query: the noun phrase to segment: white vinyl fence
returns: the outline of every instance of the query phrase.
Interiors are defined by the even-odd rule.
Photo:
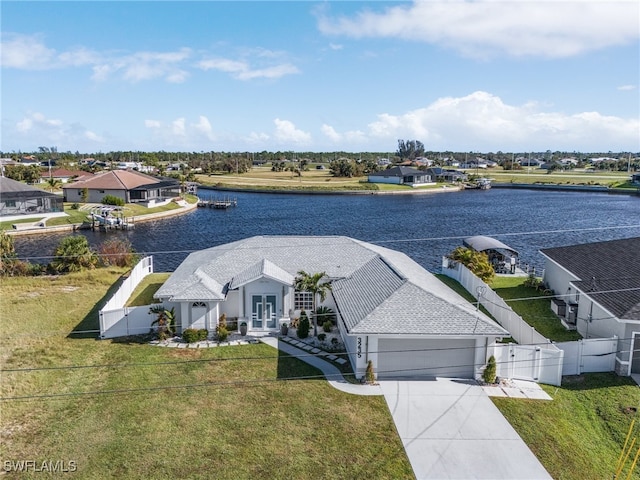
[[[493,344],[498,370],[498,375],[510,378],[526,379],[560,386],[561,375],[576,375],[581,373],[614,371],[618,341],[617,337],[601,339],[584,339],[572,342],[553,343],[530,326],[500,297],[487,285],[464,266],[443,257],[442,274],[456,280],[479,301],[504,328],[508,330],[518,344]]]
[[[556,343],[555,345],[564,351],[564,361],[562,375],[577,375],[589,372],[607,372],[614,371],[615,367],[615,360],[618,343],[618,338],[614,336],[611,338],[604,338],[582,339],[577,341]]]
[[[153,258],[149,256],[142,259],[132,270],[129,276],[122,284],[118,290],[99,313],[100,333],[100,338],[111,338],[148,333],[154,318],[148,314],[149,307],[125,307],[126,303],[137,286],[148,274],[153,273]]]
[[[546,348],[551,348],[551,341],[542,335],[529,325],[517,314],[512,309],[509,305],[484,282],[463,265],[457,262],[452,262],[444,256],[443,261],[442,274],[447,276],[456,280],[469,292],[477,299],[480,298],[480,302],[498,322],[503,327],[508,330],[513,338],[520,344],[534,344]]]
[[[493,348],[493,354],[496,360],[497,376],[500,377],[533,381],[551,385],[560,386],[563,373],[563,362],[564,352],[559,349],[551,349],[533,345],[501,344],[495,343],[489,346]]]

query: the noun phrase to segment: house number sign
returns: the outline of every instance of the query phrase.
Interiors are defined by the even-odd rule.
[[[359,337],[357,339],[357,357],[360,358],[361,358],[362,354],[362,339],[363,338]]]

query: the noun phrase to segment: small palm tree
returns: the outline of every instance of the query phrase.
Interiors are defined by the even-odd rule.
[[[157,315],[156,319],[150,325],[158,325],[158,337],[162,340],[175,333],[175,309],[173,306],[169,311],[162,305],[157,305],[150,307],[149,314],[153,314]]]
[[[316,304],[317,298],[319,295],[321,303],[325,301],[327,293],[332,289],[331,283],[328,281],[322,281],[326,276],[325,272],[310,274],[302,270],[299,270],[294,281],[294,288],[298,291],[305,292],[309,292],[313,294],[313,308],[312,312],[314,331],[314,335],[317,335],[317,325]]]
[[[47,184],[50,189],[51,192],[55,191],[54,190],[59,188],[62,184],[62,182],[58,179],[54,178],[50,178],[47,180]]]

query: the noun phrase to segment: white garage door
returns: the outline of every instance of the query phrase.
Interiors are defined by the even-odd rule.
[[[475,340],[455,339],[444,340],[430,339],[379,339],[377,374],[379,378],[418,376],[428,376],[470,378],[474,377]]]

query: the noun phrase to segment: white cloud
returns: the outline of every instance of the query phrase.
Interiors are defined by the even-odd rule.
[[[47,69],[52,65],[55,57],[55,50],[46,47],[42,42],[38,36],[31,36],[12,34],[3,34],[0,46],[2,53],[0,57],[1,61],[2,67],[32,70]]]
[[[332,143],[337,145],[343,143],[351,145],[362,144],[366,143],[368,139],[366,134],[363,132],[358,130],[343,132],[345,133],[338,133],[335,128],[324,123],[321,127],[321,131]]]
[[[50,118],[39,112],[30,112],[22,119],[15,123],[15,127],[14,131],[10,132],[11,136],[17,138],[22,142],[28,142],[34,145],[50,144],[58,146],[60,151],[67,150],[76,150],[82,146],[90,152],[98,144],[104,142],[104,138],[78,123],[68,123],[60,119]]]
[[[331,19],[323,10],[318,10],[318,28],[323,34],[346,36],[356,38],[395,38],[441,45],[457,50],[465,55],[483,58],[504,52],[513,56],[566,57],[611,46],[631,44],[639,39],[638,19],[640,14],[640,4],[633,0],[598,1],[590,0],[558,1],[509,1],[478,0],[474,1],[416,1],[412,4],[385,8],[381,13],[363,10],[351,17],[343,16]]]
[[[330,42],[329,47],[332,50],[341,50],[343,49],[343,45],[339,44],[331,43]]]
[[[275,139],[282,144],[290,143],[299,145],[310,144],[312,138],[310,133],[297,129],[291,121],[276,118],[274,121],[276,128],[274,135]]]
[[[171,123],[171,131],[173,135],[180,136],[184,137],[186,134],[185,123],[185,119],[186,118],[182,117],[175,120]]]
[[[622,91],[631,91],[636,89],[638,87],[635,85],[627,84],[629,85],[622,85],[618,87],[617,86],[617,90]]]
[[[392,142],[399,138],[414,138],[423,142],[427,149],[477,150],[482,151],[512,150],[519,151],[536,149],[569,150],[577,149],[598,151],[603,148],[610,149],[614,145],[635,151],[640,147],[637,133],[640,129],[640,122],[636,119],[626,119],[605,115],[595,112],[583,112],[572,114],[540,111],[536,102],[529,102],[521,106],[505,104],[501,98],[486,92],[479,91],[463,97],[442,97],[426,107],[413,110],[397,115],[386,113],[379,114],[377,120],[368,125],[367,135],[371,141],[377,142],[382,139]]]
[[[286,75],[299,73],[298,68],[291,64],[287,63],[261,68],[251,68],[250,64],[244,61],[227,59],[228,58],[210,58],[199,62],[198,65],[202,70],[218,70],[226,73],[230,73],[232,77],[241,80],[250,80],[256,78],[279,78]]]
[[[144,123],[146,128],[160,128],[161,126],[161,122],[156,120],[145,120]]]

